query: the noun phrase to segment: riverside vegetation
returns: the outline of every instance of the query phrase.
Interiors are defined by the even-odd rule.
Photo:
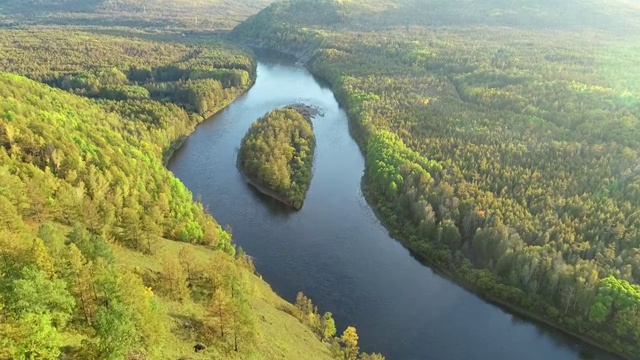
[[[281,358],[309,359],[354,358],[354,330],[331,347],[292,305],[281,299],[257,276],[250,259],[231,242],[231,232],[222,228],[162,164],[172,144],[190,133],[199,122],[234,99],[253,83],[256,63],[247,50],[218,41],[188,42],[165,33],[158,41],[131,30],[126,37],[63,29],[36,28],[0,31],[0,92],[0,307],[0,358],[155,359],[194,358],[264,359]],[[208,348],[194,354],[194,344],[200,342]]]
[[[466,7],[455,1],[324,1],[294,0],[275,3],[237,27],[231,34],[241,41],[300,55],[312,72],[328,81],[349,115],[352,130],[366,157],[364,193],[392,233],[422,258],[479,294],[591,341],[628,358],[640,357],[640,226],[638,154],[640,134],[640,69],[635,61],[640,50],[637,34],[639,9],[625,1],[564,1],[560,12],[555,2],[512,2],[493,0]],[[579,19],[553,14],[580,13]]]
[[[313,161],[315,148],[315,137],[313,132],[311,120],[309,115],[305,116],[298,110],[291,108],[285,108],[272,111],[254,122],[242,140],[238,155],[238,167],[245,175],[248,181],[262,191],[280,201],[297,209],[301,209],[311,181]]]
[[[94,99],[107,111],[117,113],[127,120],[121,127],[124,132],[137,137],[142,148],[155,154],[165,153],[165,157],[170,155],[171,145],[191,133],[197,124],[228,104],[252,84],[256,65],[250,53],[237,47],[215,40],[193,43],[176,42],[176,37],[168,41],[155,41],[144,39],[135,32],[126,37],[96,34],[65,29],[31,29],[27,30],[0,30],[0,65],[3,70],[23,75],[37,81],[86,97]]]

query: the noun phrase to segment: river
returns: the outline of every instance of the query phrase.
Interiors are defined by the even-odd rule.
[[[332,311],[339,331],[352,324],[359,330],[361,350],[381,352],[389,359],[522,360],[615,359],[577,340],[542,325],[535,324],[484,301],[418,262],[407,250],[391,237],[375,216],[363,197],[360,184],[364,169],[364,158],[349,133],[346,114],[336,101],[330,89],[291,59],[271,53],[260,53],[256,85],[220,113],[199,126],[169,162],[169,167],[204,204],[221,224],[232,226],[235,242],[255,259],[256,268],[278,293],[289,301],[294,301],[297,291],[304,291],[322,311]],[[313,120],[317,144],[313,179],[303,208],[296,212],[261,194],[245,183],[235,166],[237,149],[243,136],[253,121],[272,109],[299,101],[320,107],[325,116]]]

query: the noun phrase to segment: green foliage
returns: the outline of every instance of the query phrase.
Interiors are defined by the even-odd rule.
[[[161,157],[138,149],[138,140],[120,129],[126,121],[91,101],[53,89],[16,75],[0,74],[0,116],[5,135],[0,146],[0,201],[3,205],[3,216],[0,222],[0,282],[3,310],[0,316],[3,351],[9,357],[54,359],[60,355],[66,332],[80,333],[85,338],[82,347],[72,350],[84,358],[120,359],[133,354],[154,354],[161,350],[167,331],[163,324],[167,315],[158,311],[155,296],[136,274],[122,272],[113,264],[114,258],[107,239],[141,251],[149,251],[149,241],[160,236],[209,245],[233,254],[230,238],[200,206],[193,202],[191,193],[162,166]],[[36,232],[30,228],[41,223]],[[168,271],[164,277],[176,277]]]
[[[246,51],[209,40],[193,45],[48,29],[40,30],[0,31],[0,58],[3,68],[68,91],[72,95],[14,74],[0,73],[0,296],[0,358],[43,359],[73,358],[84,359],[175,359],[190,353],[206,318],[201,310],[211,297],[212,285],[226,290],[220,300],[229,306],[224,320],[225,340],[210,342],[207,356],[218,358],[271,358],[271,354],[302,354],[295,358],[326,358],[327,350],[308,330],[264,300],[285,303],[255,276],[252,261],[240,250],[236,257],[230,234],[222,230],[179,180],[163,167],[162,159],[170,155],[173,143],[189,134],[203,117],[223,107],[252,84],[256,64]],[[291,334],[305,344],[305,348],[281,349],[281,341]],[[210,275],[198,261],[202,251],[213,258]],[[198,254],[166,251],[166,247],[197,249]],[[257,321],[256,313],[268,312],[269,324]],[[277,334],[266,334],[270,342],[258,331],[266,326]],[[254,285],[262,289],[255,295]]]
[[[320,336],[323,341],[328,341],[334,337],[336,333],[336,327],[334,319],[332,317],[332,312],[325,312],[321,319],[320,330]]]
[[[213,220],[204,214],[202,206],[192,202],[191,194],[164,168],[158,158],[141,152],[135,145],[138,140],[113,131],[122,127],[122,120],[85,100],[54,91],[12,75],[2,75],[3,88],[0,111],[14,113],[13,120],[4,125],[17,135],[3,145],[0,155],[5,170],[14,177],[21,178],[26,187],[37,189],[29,192],[28,207],[20,212],[23,217],[38,220],[52,220],[71,225],[78,222],[98,236],[116,239],[132,247],[142,248],[142,232],[151,236],[165,236],[176,239],[225,247],[222,231],[217,225],[211,226]],[[88,236],[78,233],[78,247],[84,247]],[[85,246],[98,246],[95,241]]]
[[[260,187],[264,187],[278,199],[298,209],[302,207],[307,192],[311,182],[313,159],[315,148],[315,138],[312,127],[311,122],[294,109],[283,109],[273,111],[254,122],[243,139],[238,155],[238,166],[251,181],[256,183]]]
[[[8,333],[3,345],[12,352],[12,357],[30,358],[56,359],[60,353],[60,348],[63,344],[61,331],[65,329],[74,305],[74,300],[66,290],[66,284],[59,279],[51,280],[46,278],[45,274],[34,266],[29,266],[22,269],[19,273],[11,274],[0,281],[0,286],[3,290],[3,298],[6,303],[4,320],[8,323],[9,328],[14,330]]]
[[[240,48],[217,41],[208,40],[190,44],[180,43],[173,38],[156,41],[136,38],[53,29],[37,30],[0,30],[0,63],[5,71],[14,72],[82,96],[105,100],[100,102],[107,111],[117,113],[126,120],[119,123],[114,129],[128,136],[128,140],[142,150],[168,158],[174,150],[172,144],[177,143],[192,131],[199,122],[221,109],[252,85],[256,65],[250,54]],[[32,59],[26,63],[25,58]]]
[[[245,260],[239,257],[232,263],[224,263],[216,262],[210,264],[210,273],[205,286],[209,293],[206,307],[207,312],[201,334],[202,338],[209,343],[216,343],[224,347],[229,351],[246,354],[252,353],[259,334],[256,327],[256,319],[248,300],[248,282],[242,271],[242,266],[246,264]]]
[[[135,324],[132,320],[133,316],[133,311],[122,303],[114,302],[109,305],[109,308],[100,308],[96,316],[94,328],[99,339],[95,353],[96,357],[103,359],[115,360],[124,358],[127,354],[129,350],[138,340],[138,334],[135,328]]]

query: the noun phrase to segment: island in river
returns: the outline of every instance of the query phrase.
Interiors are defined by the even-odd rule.
[[[239,170],[244,174],[246,180],[260,191],[295,209],[301,209],[311,182],[313,161],[316,142],[312,127],[311,118],[318,114],[318,110],[312,107],[300,104],[295,104],[270,112],[254,122],[242,140],[237,161]]]

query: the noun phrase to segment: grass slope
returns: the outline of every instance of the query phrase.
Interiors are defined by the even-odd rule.
[[[247,358],[245,353],[237,356],[224,354],[225,358],[232,359],[291,359],[327,360],[332,359],[328,346],[320,342],[315,334],[290,313],[294,311],[293,305],[280,298],[261,277],[247,272],[249,283],[250,304],[252,311],[258,314],[258,328],[261,335],[256,346],[256,351]],[[182,249],[186,247],[191,248],[196,255],[197,265],[204,267],[213,260],[219,257],[219,253],[208,248],[164,239],[160,239],[158,251],[152,256],[143,254],[114,244],[112,248],[117,262],[130,271],[146,273],[151,273],[163,271],[157,259],[179,254]],[[182,304],[178,302],[162,299],[162,305],[168,310],[176,324],[180,324],[180,319],[197,318],[203,318],[204,310],[201,305],[193,303]],[[172,351],[166,354],[166,359],[174,359],[180,356],[191,352],[195,341],[188,333],[177,331],[172,339]],[[189,359],[218,359],[220,355],[210,349],[202,353],[190,355]]]

